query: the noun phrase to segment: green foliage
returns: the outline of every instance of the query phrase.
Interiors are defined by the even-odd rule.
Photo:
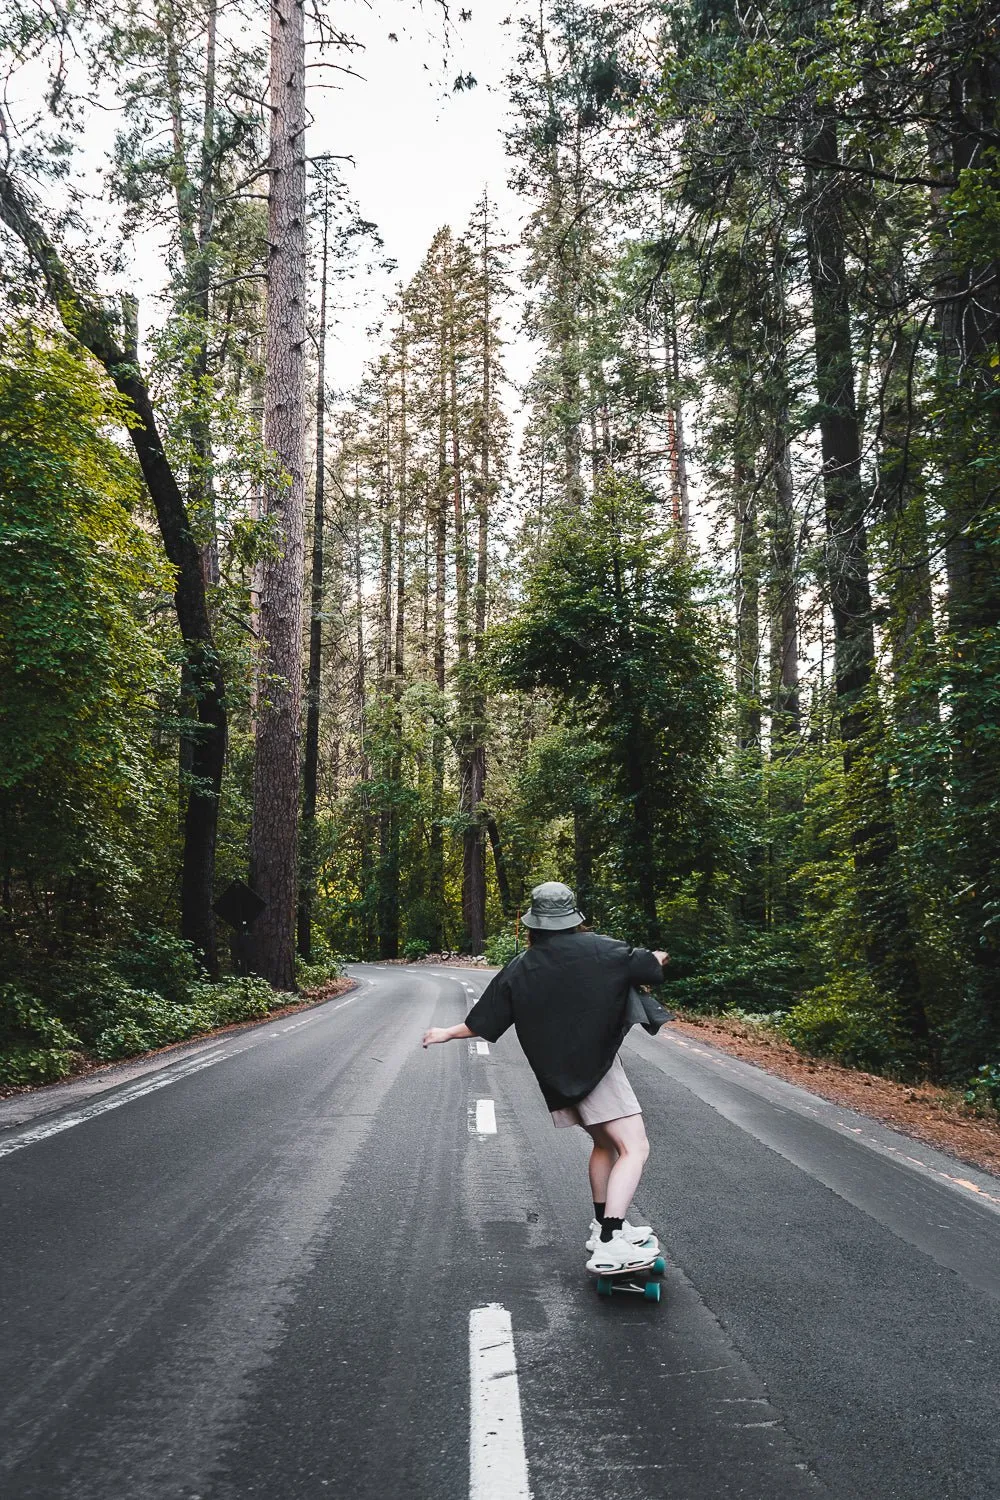
[[[229,1024],[262,1019],[294,998],[276,992],[261,978],[230,976],[214,984],[201,981],[187,945],[162,934],[148,933],[139,938],[134,950],[122,945],[113,952],[55,964],[45,977],[36,973],[24,984],[5,986],[0,993],[0,1082],[10,1085],[46,1081],[67,1074],[83,1047],[105,1062],[169,1045]],[[163,970],[157,968],[157,954],[162,956]]]
[[[66,1076],[80,1056],[81,1042],[61,1021],[54,1016],[34,997],[15,984],[0,985],[0,1088],[52,1082]]]
[[[599,489],[582,509],[559,519],[527,582],[523,606],[511,622],[493,632],[493,671],[503,686],[552,692],[562,718],[591,749],[592,771],[600,795],[605,898],[599,916],[617,915],[618,929],[649,941],[656,933],[655,898],[692,867],[707,786],[718,746],[723,689],[711,606],[698,598],[698,580],[673,534],[658,524],[653,507],[641,489],[607,472]]]
[[[114,1017],[97,1032],[93,1049],[103,1060],[111,1060],[185,1040],[218,1027],[235,1023],[262,1019],[291,998],[274,992],[266,981],[254,976],[228,978],[216,984],[200,984],[192,987],[188,1003],[172,1002],[155,993],[123,989],[116,992],[113,1011],[104,1011],[104,1018]]]
[[[520,949],[514,933],[509,930],[501,930],[488,937],[485,947],[485,959],[490,966],[503,967]]]
[[[964,1096],[965,1102],[978,1111],[984,1112],[989,1110],[1000,1114],[1000,1063],[994,1062],[981,1065],[969,1083]]]
[[[679,956],[670,942],[672,961],[663,990],[664,1003],[695,1011],[732,1013],[738,1010],[765,1014],[786,1012],[802,992],[813,968],[807,940],[797,926],[741,933],[738,941],[704,942],[700,953]]]
[[[192,989],[202,977],[191,945],[173,934],[160,930],[131,933],[127,942],[121,944],[110,954],[108,962],[112,970],[129,988],[156,993],[172,1003],[185,1003]]]
[[[402,954],[405,959],[412,961],[423,959],[430,951],[428,943],[420,938],[409,938],[403,946]]]
[[[844,972],[828,983],[808,992],[786,1015],[780,1025],[781,1034],[796,1047],[809,1054],[829,1056],[846,1067],[891,1074],[907,1071],[911,1065],[911,1053],[902,1030],[887,1011],[885,999],[863,973]]]
[[[149,846],[171,809],[157,745],[155,703],[165,681],[165,661],[147,619],[170,580],[157,559],[148,533],[134,516],[139,494],[133,466],[107,435],[110,424],[125,421],[121,403],[106,393],[88,362],[64,345],[30,329],[8,329],[0,360],[0,836],[8,893],[5,938],[40,946],[55,940],[65,946],[75,934],[120,920],[146,866]]]
[[[308,963],[298,959],[296,966],[296,978],[299,988],[304,991],[315,989],[341,976],[343,972],[344,960],[341,956],[330,952],[323,943],[314,943],[312,960]]]

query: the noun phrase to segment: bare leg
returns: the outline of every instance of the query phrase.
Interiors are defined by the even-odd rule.
[[[585,1128],[592,1139],[593,1145],[589,1162],[589,1175],[593,1201],[598,1204],[606,1201],[609,1178],[618,1156],[618,1151],[602,1123]]]
[[[649,1146],[642,1115],[638,1114],[603,1123],[602,1129],[618,1153],[618,1158],[611,1170],[607,1180],[605,1213],[608,1218],[625,1218],[640,1180],[644,1166],[649,1154]]]

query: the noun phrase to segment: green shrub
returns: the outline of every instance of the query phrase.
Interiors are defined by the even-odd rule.
[[[503,930],[487,938],[484,951],[487,963],[491,966],[502,967],[518,952],[518,944],[513,933],[508,930]]]
[[[733,1012],[736,1008],[754,1014],[787,1011],[801,993],[820,977],[812,970],[808,956],[803,952],[801,934],[786,927],[774,931],[747,934],[737,944],[706,943],[699,954],[691,952],[686,945],[681,953],[670,944],[671,960],[662,994],[665,1003],[705,1013]]]
[[[93,1043],[93,1049],[102,1060],[112,1060],[186,1040],[212,1028],[216,1024],[212,1007],[201,1003],[175,1004],[154,993],[137,990],[129,990],[119,995],[115,1010],[103,1012],[104,1022]]]
[[[55,1081],[68,1075],[79,1056],[81,1042],[59,1019],[51,1015],[36,998],[16,985],[0,985],[0,1086],[11,1087]]]
[[[730,1008],[725,1013],[727,1017],[738,1020],[751,1027],[761,1030],[774,1032],[779,1030],[786,1015],[784,1011],[758,1012],[748,1011],[738,1008]]]
[[[274,991],[265,979],[255,976],[232,976],[217,983],[199,986],[196,992],[199,1007],[212,1018],[207,1028],[263,1018],[272,1010],[294,1001],[295,996]]]
[[[411,938],[403,945],[402,956],[409,961],[417,961],[426,957],[430,950],[429,944],[421,938]]]
[[[970,1082],[964,1096],[966,1102],[979,1111],[984,1112],[988,1110],[1000,1113],[1000,1061],[981,1065]]]
[[[115,950],[109,957],[109,966],[131,989],[157,994],[176,1004],[185,1004],[190,998],[191,990],[200,980],[202,976],[191,944],[168,932],[153,930],[130,936],[128,943]]]
[[[863,976],[850,974],[810,991],[789,1012],[780,1023],[779,1031],[792,1045],[809,1054],[829,1056],[846,1066],[874,1072],[891,1074],[907,1069],[909,1060],[904,1039],[889,1004]]]
[[[339,955],[324,953],[308,963],[298,959],[296,966],[296,979],[300,988],[304,990],[314,989],[342,975],[345,960]]]

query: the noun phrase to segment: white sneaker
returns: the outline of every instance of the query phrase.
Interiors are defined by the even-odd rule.
[[[651,1254],[655,1254],[659,1249],[659,1241],[649,1225],[633,1226],[626,1219],[622,1225],[621,1235],[632,1243],[650,1249]],[[591,1220],[589,1228],[589,1236],[585,1244],[585,1249],[592,1254],[600,1238],[601,1227],[596,1218]]]
[[[586,1266],[589,1271],[601,1273],[620,1271],[650,1266],[655,1253],[645,1246],[637,1246],[623,1236],[622,1232],[617,1232],[610,1241],[598,1241]]]

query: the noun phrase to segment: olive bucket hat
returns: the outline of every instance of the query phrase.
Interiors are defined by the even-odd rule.
[[[574,892],[567,886],[558,882],[546,882],[532,889],[530,909],[520,918],[527,928],[557,931],[573,928],[583,923],[586,918],[577,910]]]

